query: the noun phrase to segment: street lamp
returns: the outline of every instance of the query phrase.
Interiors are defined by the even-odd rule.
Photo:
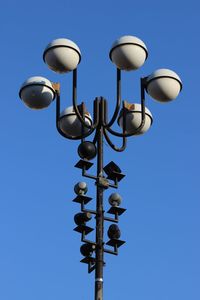
[[[148,76],[141,78],[140,83],[141,96],[140,103],[130,103],[125,101],[121,101],[121,71],[131,71],[140,68],[144,63],[148,56],[148,51],[146,46],[143,41],[134,36],[123,36],[113,43],[109,56],[111,60],[117,67],[117,87],[116,104],[114,112],[110,120],[108,120],[108,113],[107,102],[104,97],[96,97],[94,101],[93,118],[87,110],[83,101],[79,106],[77,103],[77,67],[81,60],[81,52],[79,48],[75,43],[68,39],[63,38],[52,41],[46,48],[43,55],[43,59],[50,69],[58,73],[64,73],[73,72],[72,97],[72,106],[68,107],[62,112],[60,112],[60,84],[50,82],[47,78],[36,76],[30,78],[24,82],[20,89],[19,96],[27,106],[33,109],[40,109],[48,107],[55,98],[56,102],[56,126],[59,133],[64,137],[73,140],[82,140],[77,150],[81,159],[74,166],[82,170],[82,176],[95,180],[96,187],[96,210],[87,209],[86,205],[93,199],[86,195],[88,190],[86,182],[80,182],[75,185],[74,190],[77,196],[73,201],[80,204],[80,212],[74,216],[74,220],[77,226],[73,229],[81,234],[81,240],[83,243],[80,249],[81,254],[85,257],[80,261],[87,264],[89,273],[95,270],[95,300],[103,300],[103,281],[104,253],[118,255],[118,248],[126,242],[120,240],[121,232],[118,226],[119,218],[126,210],[120,206],[122,198],[118,193],[112,193],[108,200],[111,206],[107,213],[113,215],[110,217],[104,213],[103,192],[109,188],[118,188],[118,185],[125,175],[122,173],[120,168],[112,161],[105,166],[103,162],[103,140],[105,139],[111,148],[116,151],[121,152],[125,150],[126,146],[127,137],[144,134],[151,127],[153,120],[151,112],[145,105],[145,94],[147,93],[156,100],[163,103],[171,101],[177,97],[182,88],[182,82],[178,75],[173,71],[166,69],[161,69],[157,70]],[[86,224],[92,219],[94,215],[96,222],[96,236],[94,241],[87,239],[87,235],[94,230]],[[104,221],[112,222],[107,232],[109,240],[106,244],[104,241]],[[94,164],[89,161],[96,157],[97,161],[97,170],[95,175],[89,174],[88,171]],[[122,147],[117,147],[111,140],[110,135],[116,136],[122,139]],[[112,127],[116,120],[121,130],[116,132]],[[92,141],[85,140],[85,138],[92,135]]]

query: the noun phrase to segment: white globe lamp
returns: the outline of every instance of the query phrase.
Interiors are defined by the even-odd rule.
[[[60,116],[59,126],[62,132],[73,137],[81,136],[82,134],[82,124],[78,118],[73,108],[73,106],[70,106],[63,111]],[[92,124],[92,120],[91,115],[87,112],[86,111],[85,118],[85,122],[86,124],[91,126]],[[87,133],[89,130],[89,128],[85,127],[84,128],[84,133]]]
[[[142,109],[141,104],[128,104],[128,108],[124,108],[126,109],[125,115],[125,119],[126,131],[128,134],[134,134],[134,132],[138,129],[141,124],[142,120]],[[151,113],[147,107],[145,107],[145,121],[144,126],[134,135],[139,135],[143,134],[148,131],[152,124],[153,120],[152,114]],[[121,128],[123,128],[123,108],[118,119],[118,123]]]
[[[109,55],[112,62],[116,65],[118,69],[128,71],[135,70],[141,67],[144,63],[147,58],[148,54],[148,51],[146,46],[143,41],[138,38],[134,36],[126,35],[128,36],[123,36],[121,37],[113,43],[111,50]]]
[[[51,43],[49,43],[45,50],[43,54],[43,59],[50,69],[58,73],[66,73],[72,71],[78,67],[76,66],[80,63],[81,57],[81,53],[79,47],[72,41],[68,39],[62,38],[61,38],[53,40]]]
[[[35,77],[31,77],[24,82],[21,87],[19,93],[19,95],[21,99],[29,108],[34,109],[42,109],[48,107],[54,99],[55,97],[55,90],[54,90],[51,82],[47,79],[43,77],[39,76],[33,76]]]
[[[149,95],[156,100],[163,103],[171,101],[175,99],[179,94],[182,88],[182,82],[180,78],[174,71],[167,69],[158,69],[149,76],[147,77],[146,84],[146,89]]]

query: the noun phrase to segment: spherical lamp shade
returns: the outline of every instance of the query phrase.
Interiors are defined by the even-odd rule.
[[[64,73],[69,72],[77,68],[77,66],[80,62],[81,58],[81,53],[79,47],[72,41],[68,39],[62,38],[58,39],[56,39],[49,43],[45,50],[43,54],[43,59],[50,69],[58,73]]]
[[[87,243],[83,244],[80,248],[80,251],[83,256],[88,257],[92,256],[93,252],[95,249],[95,245]]]
[[[135,70],[141,67],[144,63],[147,58],[148,54],[147,48],[143,41],[138,38],[134,36],[123,36],[116,40],[113,44],[109,55],[111,60],[119,69],[128,71]]]
[[[128,110],[126,110],[125,115],[126,132],[129,134],[134,134],[134,133],[138,128],[141,124],[142,120],[142,111],[141,104],[132,104]],[[139,135],[143,134],[148,131],[152,124],[153,120],[152,114],[151,113],[148,108],[145,107],[145,122],[143,128],[138,132],[134,135]],[[118,123],[121,128],[123,128],[123,112],[122,110],[118,119]]]
[[[55,92],[50,81],[44,77],[36,76],[28,79],[23,83],[19,92],[19,96],[28,107],[32,109],[42,109],[48,107],[54,99],[55,97]]]
[[[87,184],[84,182],[78,182],[74,187],[74,192],[78,195],[82,195],[82,196],[86,194],[88,190]]]
[[[180,78],[175,72],[168,69],[160,69],[158,70],[157,70],[148,77],[147,76],[146,89],[147,91],[150,96],[156,100],[163,103],[171,101],[175,99],[179,94],[182,88],[182,83]]]
[[[108,232],[108,237],[111,239],[119,239],[121,235],[121,233],[119,227],[115,224],[111,224],[113,225],[110,225],[107,234]]]
[[[60,116],[60,120],[59,122],[61,131],[65,134],[69,135],[73,137],[81,136],[82,134],[82,125],[77,116],[73,108],[73,106],[70,106],[63,111]],[[85,121],[87,125],[92,125],[92,120],[91,115],[87,112],[85,115]],[[84,128],[84,133],[87,133],[89,130],[89,128],[85,127]]]
[[[118,193],[113,193],[110,195],[108,200],[110,205],[114,207],[117,207],[121,204],[122,198]]]
[[[95,158],[97,151],[95,144],[89,141],[84,141],[79,145],[78,150],[78,152],[79,156],[83,159],[91,160],[91,159]]]

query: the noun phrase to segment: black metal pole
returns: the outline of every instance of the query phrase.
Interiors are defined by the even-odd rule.
[[[101,184],[101,179],[103,176],[103,131],[102,120],[103,122],[102,115],[102,108],[103,102],[101,98],[99,116],[100,116],[99,121],[99,125],[97,129],[97,178],[98,176],[97,183],[96,206],[97,215],[96,216],[96,257],[95,280],[95,300],[103,300],[103,268],[104,262],[103,260],[104,256],[103,245],[104,223],[103,196],[104,188]]]

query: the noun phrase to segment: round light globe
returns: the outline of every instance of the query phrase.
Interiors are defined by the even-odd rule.
[[[63,133],[69,135],[73,137],[81,136],[82,134],[82,125],[77,116],[73,108],[73,106],[70,106],[63,111],[60,116],[60,128]],[[85,120],[86,124],[91,125],[92,125],[92,120],[91,115],[87,112],[85,115]],[[84,128],[84,133],[87,133],[89,130],[89,128],[85,127]]]
[[[80,62],[81,58],[81,53],[79,47],[72,41],[68,39],[62,38],[61,38],[53,40],[51,43],[49,43],[45,50],[43,54],[43,59],[50,69],[58,73],[64,73],[69,72],[77,68],[77,66]]]
[[[91,159],[95,158],[96,154],[97,154],[97,150],[95,144],[89,141],[84,141],[79,145],[78,149],[78,153],[79,155],[82,159],[93,160]]]
[[[109,54],[111,60],[119,69],[128,71],[135,70],[141,67],[144,63],[147,58],[148,54],[148,51],[146,46],[143,41],[138,38],[134,36],[128,36],[123,36],[121,37],[113,43],[112,47]]]
[[[118,226],[119,225],[113,224],[111,225],[110,225],[108,230],[107,232],[108,236],[111,240],[114,239],[119,239],[121,235],[121,232]]]
[[[47,79],[43,77],[37,76],[33,76],[35,77],[31,77],[25,81],[22,85],[20,89],[19,94],[20,97],[27,106],[32,109],[42,109],[48,107],[54,99],[55,97],[55,92],[50,81]]]
[[[95,245],[93,244],[86,243],[84,244],[80,247],[80,251],[83,256],[88,257],[92,256],[93,252],[95,249]]]
[[[110,195],[108,200],[110,205],[114,207],[117,207],[121,204],[122,198],[118,193],[113,193]]]
[[[142,120],[142,111],[141,104],[132,104],[130,109],[128,110],[127,110],[125,118],[126,118],[125,123],[126,121],[126,130],[128,134],[134,134],[134,133],[138,128],[141,124]],[[143,128],[138,132],[134,135],[139,135],[143,134],[148,131],[148,130],[151,126],[153,121],[153,118],[151,113],[148,108],[145,107],[145,122]],[[122,110],[118,119],[118,123],[121,128],[123,128],[123,112]]]
[[[74,192],[78,195],[85,195],[87,193],[88,189],[87,184],[84,182],[78,182],[74,187]]]
[[[171,101],[175,99],[179,94],[182,88],[182,82],[180,78],[175,72],[168,69],[158,69],[150,75],[147,79],[146,85],[146,89],[149,95],[156,100],[163,103]]]

